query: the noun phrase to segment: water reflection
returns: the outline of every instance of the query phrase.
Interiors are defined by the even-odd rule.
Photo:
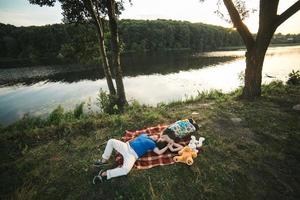
[[[216,56],[212,58],[206,55],[207,59],[203,59],[205,56],[194,54],[189,57],[181,56],[174,56],[164,61],[153,57],[147,63],[147,58],[139,57],[140,63],[133,58],[128,58],[127,64],[124,69],[126,75],[124,82],[126,93],[128,99],[134,99],[146,104],[155,105],[160,102],[169,102],[175,100],[183,99],[189,96],[197,95],[198,91],[213,89],[220,89],[226,92],[231,91],[238,87],[241,83],[238,77],[239,73],[244,71],[245,65],[244,58],[236,58],[237,54],[244,55],[243,51],[226,52],[226,56],[237,59],[232,59],[228,61],[226,57],[219,56],[221,52],[209,53]],[[95,104],[97,95],[100,88],[107,90],[105,79],[97,77],[96,69],[91,69],[85,72],[77,71],[70,75],[69,71],[56,74],[53,82],[49,79],[26,86],[20,85],[13,85],[0,88],[0,121],[4,124],[10,123],[24,114],[29,112],[34,115],[42,115],[52,110],[60,104],[67,109],[73,109],[75,105],[83,101],[87,101],[89,97],[93,100],[93,109],[97,109]],[[272,48],[268,51],[263,70],[263,82],[268,82],[274,80],[274,78],[286,81],[288,77],[288,73],[293,70],[300,70],[300,46],[295,47],[284,47]],[[139,68],[140,72],[130,69],[134,66]],[[217,56],[221,59],[214,65]],[[74,78],[68,78],[69,75]]]
[[[162,74],[166,74],[178,72],[182,70],[197,69],[236,59],[238,56],[208,57],[195,57],[189,51],[188,55],[186,52],[180,54],[176,53],[170,54],[163,53],[159,54],[150,54],[127,55],[122,57],[122,64],[124,76],[133,77],[141,75]],[[32,67],[22,68],[4,69],[0,70],[0,87],[9,86],[18,84],[27,85],[32,85],[41,81],[54,82],[62,82],[71,83],[83,80],[91,80],[93,81],[104,78],[103,69],[99,66],[80,66],[58,66],[48,67],[50,66],[36,68]]]

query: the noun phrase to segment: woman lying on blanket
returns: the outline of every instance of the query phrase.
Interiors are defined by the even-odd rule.
[[[102,160],[95,161],[95,166],[99,167],[107,162],[111,155],[113,150],[114,149],[120,153],[123,157],[123,163],[122,167],[117,167],[117,168],[105,171],[101,170],[98,175],[94,177],[93,181],[94,185],[97,182],[102,182],[105,180],[124,175],[128,174],[132,168],[136,160],[146,154],[150,150],[154,150],[152,151],[159,155],[162,154],[169,149],[173,152],[179,151],[183,148],[181,145],[174,142],[175,134],[171,132],[163,132],[162,136],[154,135],[148,136],[147,134],[143,134],[126,143],[119,140],[113,139],[108,140],[105,150],[102,156]]]

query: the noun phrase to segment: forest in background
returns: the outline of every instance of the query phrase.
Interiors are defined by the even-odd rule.
[[[93,24],[88,23],[82,24],[58,24],[42,26],[17,27],[0,23],[0,68],[55,64],[71,64],[75,63],[84,64],[95,64],[100,63],[100,59],[97,41],[97,34]],[[184,21],[164,20],[119,20],[119,27],[122,53],[138,53],[177,50],[188,50],[200,52],[217,50],[225,47],[240,46],[244,45],[239,35],[235,30],[227,28],[200,23],[192,23]],[[300,34],[296,35],[287,34],[289,35],[275,34],[272,41],[273,44],[300,43]],[[109,54],[110,50],[109,40],[110,40],[109,32],[106,28],[105,32],[106,36],[106,45]]]

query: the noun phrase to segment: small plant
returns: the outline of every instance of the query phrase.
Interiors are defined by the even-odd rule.
[[[107,92],[100,89],[99,93],[98,94],[97,100],[97,104],[102,112],[110,114],[114,114],[119,113],[119,110],[117,104],[117,97],[113,95],[108,94]]]
[[[137,100],[133,100],[131,103],[126,106],[126,112],[131,114],[138,113],[140,114],[141,113],[143,109],[143,105],[140,104]]]
[[[243,85],[244,84],[245,76],[245,72],[244,71],[240,71],[238,74],[238,78],[240,82],[240,85]]]
[[[83,107],[85,103],[83,102],[82,102],[78,105],[76,105],[76,106],[73,113],[74,113],[74,117],[78,119],[83,115]]]
[[[48,120],[50,124],[54,124],[56,125],[60,124],[63,119],[64,115],[64,110],[62,106],[60,105],[54,110],[53,110],[49,116]]]
[[[295,71],[293,69],[291,73],[289,73],[289,78],[287,82],[287,84],[292,85],[299,85],[300,83],[300,72],[299,70]]]
[[[91,114],[93,112],[92,109],[92,102],[91,97],[88,97],[87,106],[88,113]]]

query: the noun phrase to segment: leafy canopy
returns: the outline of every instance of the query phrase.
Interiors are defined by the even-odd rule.
[[[63,21],[67,23],[82,22],[91,19],[90,10],[91,9],[86,6],[89,5],[91,1],[93,5],[93,8],[96,12],[99,17],[105,17],[107,14],[107,4],[109,0],[27,0],[32,4],[35,4],[41,6],[54,6],[56,2],[60,2],[63,13],[62,14],[64,18]],[[116,12],[119,16],[124,9],[124,5],[123,7],[124,1],[122,0],[118,0],[120,1],[116,1]]]

